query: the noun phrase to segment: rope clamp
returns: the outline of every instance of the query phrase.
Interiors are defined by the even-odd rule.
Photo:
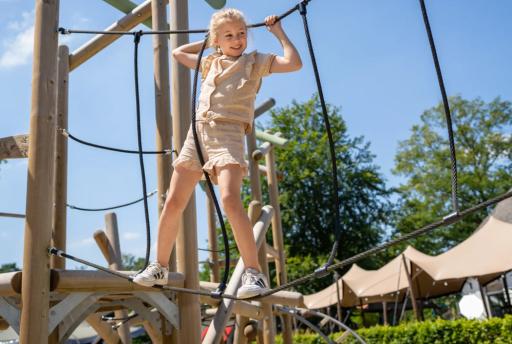
[[[71,34],[70,30],[68,30],[62,27],[59,27],[57,30],[57,32],[63,35],[70,34]]]
[[[211,292],[211,297],[215,299],[221,299],[224,292],[226,288],[226,284],[224,283],[220,283],[220,284],[216,290]]]
[[[306,15],[307,13],[307,6],[306,8],[308,1],[306,0],[298,4],[298,9],[300,14],[302,15]]]
[[[444,217],[443,218],[443,223],[445,224],[449,224],[453,223],[459,218],[460,214],[458,211],[456,211]]]
[[[55,255],[59,257],[63,257],[63,251],[60,250],[54,247],[50,247],[48,250],[49,255]]]
[[[137,44],[140,42],[141,38],[141,36],[145,33],[141,30],[134,32],[134,43]]]
[[[329,270],[328,269],[330,265],[331,264],[325,264],[320,267],[314,270],[314,274],[316,278],[322,278],[328,275],[329,274]]]
[[[69,134],[66,129],[62,128],[57,128],[58,133],[59,132],[66,137],[69,137]]]

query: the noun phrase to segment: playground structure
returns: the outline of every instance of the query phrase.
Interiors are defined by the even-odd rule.
[[[281,315],[284,343],[291,343],[292,325],[291,317],[307,322],[294,308],[305,307],[301,293],[284,291],[253,301],[222,299],[184,292],[174,293],[142,287],[102,271],[66,270],[65,259],[48,255],[48,247],[66,248],[67,139],[69,74],[121,36],[101,33],[70,54],[67,46],[58,46],[58,1],[37,1],[35,13],[35,39],[30,134],[0,139],[0,159],[28,158],[28,181],[24,245],[23,271],[0,274],[0,313],[4,325],[9,324],[19,335],[20,343],[62,343],[83,320],[87,321],[107,343],[130,343],[129,325],[142,324],[154,343],[201,343],[201,304],[209,304],[214,315],[203,343],[219,343],[224,333],[224,328],[232,314],[236,314],[235,342],[244,344],[247,340],[244,330],[251,327],[255,331],[253,319],[260,321],[257,331],[261,343],[273,343],[275,335],[274,313]],[[254,130],[247,137],[247,143],[252,199],[249,211],[263,272],[268,275],[268,261],[275,262],[278,286],[287,283],[278,195],[277,177],[273,149],[287,143],[284,137]],[[179,151],[190,125],[190,72],[174,62],[169,73],[169,41],[172,49],[188,42],[188,33],[170,36],[158,35],[153,36],[156,120],[157,124],[157,151],[173,148]],[[190,290],[214,291],[219,281],[219,263],[216,240],[216,223],[212,203],[208,198],[211,281],[202,283],[198,279],[198,266],[195,200],[193,195],[184,213],[174,255],[170,262],[171,272],[168,286]],[[166,13],[166,1],[147,0],[109,27],[106,31],[129,31],[139,24],[151,21],[153,30],[188,29],[187,1],[171,1],[169,24]],[[94,236],[111,270],[122,270],[116,214],[108,213],[106,217],[106,231],[97,231]],[[157,198],[159,213],[162,208],[172,171],[170,154],[157,156],[158,184]],[[240,261],[236,266],[225,292],[229,295],[236,294],[244,264]],[[115,331],[100,318],[108,311],[115,311],[115,318],[128,320]],[[259,174],[267,175],[270,205],[263,206]],[[270,99],[256,110],[255,117],[272,107],[275,102]],[[272,227],[273,246],[269,246],[264,239],[270,223]],[[3,216],[23,217],[23,215],[2,213]],[[128,316],[128,310],[134,311],[137,316]],[[136,272],[118,272],[127,276]],[[258,161],[265,158],[265,165],[260,165]],[[258,147],[257,138],[265,142]]]

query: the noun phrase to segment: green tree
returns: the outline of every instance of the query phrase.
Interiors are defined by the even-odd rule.
[[[274,132],[279,132],[289,140],[286,146],[275,149],[277,170],[281,172],[283,176],[279,184],[280,200],[285,241],[291,256],[316,256],[329,253],[334,241],[334,221],[332,192],[333,188],[330,155],[320,102],[316,95],[304,103],[293,102],[291,106],[281,108],[271,112],[271,118],[265,129]],[[362,137],[349,137],[346,125],[342,117],[340,108],[327,105],[335,149],[339,185],[341,242],[337,258],[346,258],[369,248],[380,242],[391,211],[391,207],[388,198],[391,192],[386,187],[377,167],[373,162],[374,157],[369,150],[369,143]]]
[[[488,103],[480,99],[466,100],[457,96],[450,98],[450,106],[454,128],[454,135],[458,165],[458,175],[459,185],[458,198],[461,209],[475,205],[506,191],[512,186],[512,179],[510,175],[512,168],[512,138],[510,134],[512,121],[512,103],[497,98]],[[438,105],[425,111],[421,116],[421,124],[413,126],[411,136],[399,144],[394,171],[396,175],[405,177],[407,181],[399,186],[401,197],[397,222],[397,233],[406,233],[435,221],[452,212],[451,201],[451,165],[443,104]],[[482,211],[466,218],[465,220],[447,228],[437,230],[435,234],[417,239],[413,245],[419,249],[429,253],[437,253],[463,240],[474,231],[487,214]]]
[[[5,263],[7,264],[2,264],[0,267],[0,273],[9,272],[19,271],[21,270],[17,267],[16,263]]]
[[[136,271],[141,270],[143,269],[145,262],[145,258],[143,257],[135,257],[134,255],[130,254],[123,254],[122,257],[122,265],[124,270]]]

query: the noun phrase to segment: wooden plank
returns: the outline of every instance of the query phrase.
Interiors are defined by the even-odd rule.
[[[92,270],[55,270],[55,275],[52,282],[56,291],[61,292],[69,292],[80,291],[84,292],[91,291],[120,292],[149,291],[154,291],[154,289],[141,286],[121,278],[102,271]],[[170,272],[169,277],[168,286],[183,287],[184,277],[181,273]],[[136,274],[138,271],[120,271],[128,276]]]
[[[0,160],[9,159],[24,158],[28,158],[29,136],[25,134],[26,135],[18,135],[0,138]]]
[[[20,312],[19,308],[10,301],[9,298],[4,297],[0,297],[0,316],[5,319],[17,334],[21,333],[20,332]]]

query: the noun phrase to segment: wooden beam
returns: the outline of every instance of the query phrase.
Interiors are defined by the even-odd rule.
[[[276,169],[275,152],[274,147],[272,144],[266,155],[267,179],[269,193],[270,203],[275,210],[272,219],[272,235],[274,248],[278,255],[278,259],[275,260],[277,283],[279,285],[287,284],[287,276],[284,252],[284,244],[280,209],[279,198],[278,181]],[[283,340],[284,344],[292,344],[292,329],[291,316],[288,314],[283,314]]]
[[[183,213],[177,238],[175,248],[177,264],[177,271],[181,272],[186,276],[185,288],[195,289],[199,288],[196,211],[196,200],[193,192],[190,198],[189,202]],[[171,71],[171,110],[173,121],[173,146],[179,152],[182,147],[190,126],[191,100],[191,85],[190,70],[173,60]],[[183,344],[195,344],[201,342],[201,313],[198,295],[189,295],[181,293],[178,297],[181,324],[178,333],[178,343]],[[181,29],[185,30],[189,28],[188,1],[180,0],[169,1],[169,21],[171,30]],[[170,35],[170,51],[189,42],[189,34]]]
[[[218,308],[218,312],[210,324],[202,343],[207,344],[219,343],[223,335],[226,324],[231,314],[233,306],[233,300],[227,299],[223,299]],[[261,246],[265,239],[265,235],[271,220],[273,209],[270,205],[263,207],[261,215],[258,221],[253,228],[253,235],[254,235],[257,247]],[[241,281],[241,276],[245,269],[242,260],[240,260],[236,267],[226,288],[225,292],[228,294],[235,295]]]
[[[22,272],[20,271],[12,272],[0,273],[0,296],[11,296],[18,295],[21,290],[21,276]]]
[[[272,108],[276,103],[275,99],[271,98],[269,98],[257,107],[256,108],[254,112],[254,116],[255,118],[261,115]]]
[[[90,314],[86,319],[87,323],[94,329],[106,344],[119,344],[120,340],[118,335],[112,328],[112,327],[102,320],[100,314]]]
[[[279,146],[283,146],[286,144],[288,140],[284,138],[280,137],[276,135],[261,131],[257,130],[255,131],[256,135],[256,138],[262,140],[267,141],[275,145]]]
[[[72,71],[95,55],[102,50],[120,38],[120,35],[102,34],[97,35],[75,51],[70,56],[70,71]],[[151,17],[151,0],[146,0],[134,9],[128,14],[104,30],[106,31],[128,31]]]
[[[128,0],[102,0],[105,2],[109,4],[124,13],[127,14],[133,11],[137,6],[138,5]],[[149,28],[152,28],[152,22],[151,17],[143,22],[142,23]],[[168,2],[164,0],[165,4],[166,3]]]
[[[28,158],[29,136],[27,135],[15,135],[17,136],[12,136],[0,138],[0,160],[9,159],[24,158]]]
[[[302,294],[298,292],[286,291],[280,291],[271,295],[260,298],[254,298],[254,300],[261,301],[262,303],[273,304],[279,304],[285,306],[294,307],[305,308],[304,304],[303,302],[304,298]],[[216,283],[201,281],[200,284],[202,289],[209,291],[213,291],[218,287],[218,283]]]
[[[118,292],[151,291],[155,289],[141,286],[121,278],[102,271],[92,270],[55,270],[54,282],[51,283],[55,285],[55,291],[62,292],[76,292],[80,291],[84,292],[93,291]],[[184,277],[181,273],[170,272],[169,277],[168,286],[183,287]],[[136,271],[120,271],[128,276],[136,274]]]
[[[68,143],[67,138],[62,135],[56,135],[55,148],[55,171],[53,221],[52,246],[60,249],[66,252],[67,194]],[[58,81],[57,104],[57,128],[68,129],[68,113],[69,50],[67,46],[60,46],[58,52]],[[56,269],[65,269],[66,261],[64,258],[52,255],[50,261],[50,267]]]
[[[57,93],[57,54],[59,6],[59,0],[35,0],[34,42],[32,77],[32,93],[30,119],[30,137],[29,148],[26,214],[24,241],[23,268],[25,272],[25,280],[22,286],[22,304],[31,306],[22,308],[19,341],[25,344],[34,344],[48,341],[48,321],[50,276],[48,248],[51,243],[54,170],[53,165],[54,159],[56,103]]]

